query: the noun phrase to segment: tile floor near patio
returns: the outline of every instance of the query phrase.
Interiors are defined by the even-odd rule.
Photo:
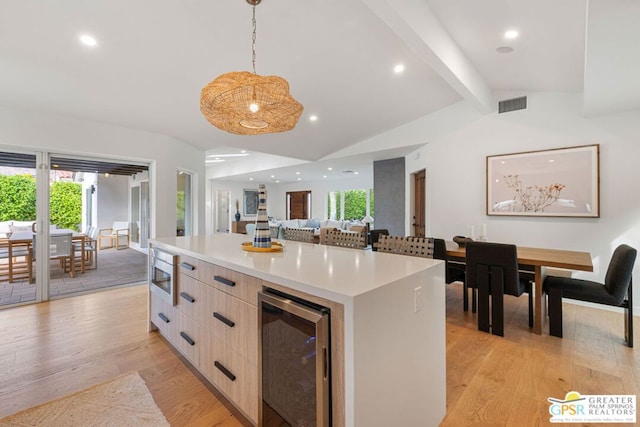
[[[128,284],[143,282],[147,280],[147,268],[148,258],[146,254],[133,249],[116,250],[112,249],[106,249],[98,252],[98,269],[86,269],[84,273],[76,272],[75,278],[70,277],[69,272],[63,272],[58,262],[50,262],[50,296],[54,298],[60,296]],[[0,282],[0,306],[31,301],[35,300],[35,284],[29,284],[27,278],[10,283],[5,279]]]

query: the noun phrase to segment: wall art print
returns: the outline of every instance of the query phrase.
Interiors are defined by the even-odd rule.
[[[499,155],[486,156],[487,183],[486,187],[487,215],[501,216],[584,217],[596,218],[600,216],[599,195],[599,144]]]
[[[259,199],[259,189],[243,189],[243,200],[244,216],[256,216],[258,211]]]

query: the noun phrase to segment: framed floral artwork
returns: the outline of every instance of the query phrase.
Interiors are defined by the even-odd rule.
[[[486,156],[486,203],[487,215],[500,216],[575,217],[599,218],[600,214],[599,193],[599,144],[517,153]]]

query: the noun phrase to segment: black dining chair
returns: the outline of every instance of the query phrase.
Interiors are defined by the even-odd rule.
[[[487,332],[491,331],[495,335],[504,336],[504,305],[503,298],[505,294],[518,297],[527,291],[529,295],[529,327],[533,326],[533,304],[531,292],[531,282],[519,277],[516,246],[508,244],[483,242],[467,242],[466,247],[466,267],[465,288],[478,288],[478,329]]]
[[[601,283],[569,277],[557,277],[549,276],[545,279],[543,288],[548,296],[548,309],[550,329],[550,336],[563,337],[562,304],[562,298],[566,298],[617,307],[625,308],[625,340],[629,348],[633,346],[632,282],[632,273],[637,253],[637,250],[623,243],[615,249],[605,275],[605,282]]]

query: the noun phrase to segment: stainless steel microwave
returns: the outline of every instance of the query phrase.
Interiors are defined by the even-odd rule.
[[[151,246],[151,253],[149,279],[150,290],[160,296],[172,305],[176,305],[177,267],[177,256],[163,250]]]

